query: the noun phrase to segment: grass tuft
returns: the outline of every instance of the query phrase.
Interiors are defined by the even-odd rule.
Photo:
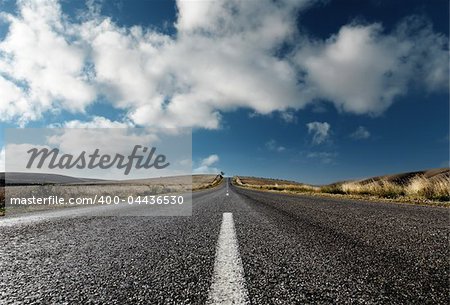
[[[411,183],[407,186],[406,191],[407,194],[412,197],[423,197],[431,200],[444,201],[450,201],[450,178],[446,177],[438,177],[434,179],[428,179],[423,176],[417,176],[411,180]]]
[[[358,195],[362,195],[377,196],[383,198],[397,198],[405,195],[405,190],[404,186],[385,180],[381,179],[382,180],[373,180],[369,182],[365,183],[357,182],[348,182],[341,185],[342,190],[344,194]]]

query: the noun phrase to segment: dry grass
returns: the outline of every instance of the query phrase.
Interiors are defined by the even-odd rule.
[[[57,184],[27,185],[9,185],[1,188],[0,197],[1,202],[0,207],[0,216],[4,214],[5,204],[5,192],[7,198],[45,198],[49,196],[57,196],[66,200],[70,198],[99,198],[102,196],[118,197],[125,200],[130,196],[134,197],[139,196],[189,192],[216,186],[222,181],[222,177],[214,175],[197,175],[191,176],[184,176],[157,178],[137,180],[103,182],[95,183],[91,182],[81,183]],[[22,205],[14,206],[8,205],[8,209],[31,209],[35,210],[44,209],[48,209],[49,205],[42,206],[36,205],[31,206],[27,205]],[[66,205],[54,205],[50,208],[66,207]]]
[[[337,186],[342,191],[339,193],[346,194],[365,195],[382,197],[383,198],[397,198],[405,195],[405,188],[402,186],[391,182],[386,180],[375,180],[368,183],[350,182],[344,183]]]
[[[406,194],[412,197],[424,197],[431,200],[446,201],[450,201],[450,177],[437,177],[433,179],[429,179],[423,176],[417,176],[411,180],[410,184],[406,188]]]
[[[435,201],[450,201],[450,179],[447,171],[431,177],[427,177],[426,174],[419,174],[410,176],[409,179],[405,179],[398,181],[384,177],[379,177],[367,180],[351,182],[347,182],[336,184],[332,187],[326,186],[322,188],[323,192],[344,194],[376,196],[383,198],[402,198],[423,199]]]
[[[52,184],[40,185],[10,186],[6,186],[6,191],[7,197],[23,197],[25,198],[33,196],[38,197],[45,197],[51,195],[65,197],[79,197],[83,196],[88,197],[107,195],[125,197],[129,196],[161,194],[179,192],[187,192],[191,190],[203,189],[217,185],[222,180],[214,176],[190,176],[176,177],[173,179],[167,178],[121,183],[77,184],[70,184],[56,185]]]
[[[223,178],[222,176],[218,175],[217,176],[213,175],[194,175],[193,177],[192,186],[192,190],[195,191],[211,188],[216,186],[222,182]]]
[[[318,192],[321,187],[284,180],[270,179],[259,178],[253,177],[234,177],[233,182],[238,185],[251,188],[264,190],[275,191],[303,192]]]
[[[447,206],[450,201],[450,170],[447,168],[424,171],[407,173],[377,177],[355,181],[339,182],[327,185],[319,186],[314,186],[295,182],[291,182],[280,180],[246,177],[234,177],[234,183],[238,185],[255,189],[296,193],[325,194],[334,194],[355,197],[353,196],[390,199],[407,202],[426,203],[443,203]]]

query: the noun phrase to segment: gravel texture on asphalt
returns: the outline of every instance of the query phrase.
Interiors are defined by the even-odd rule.
[[[213,274],[216,246],[223,213],[232,212],[249,297],[251,304],[449,304],[449,209],[400,204],[349,201],[337,199],[276,194],[229,187],[229,197],[224,182],[219,188],[193,193],[193,215],[189,217],[80,217],[48,218],[42,213],[42,220],[30,222],[20,221],[15,225],[0,226],[0,304],[204,304],[207,300]]]

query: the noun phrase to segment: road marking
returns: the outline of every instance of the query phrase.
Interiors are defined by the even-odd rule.
[[[216,251],[216,255],[212,283],[209,292],[208,300],[207,304],[250,304],[246,287],[244,276],[244,272],[239,252],[232,213],[223,213],[223,218],[218,240]]]
[[[229,196],[229,190],[228,192],[229,188],[229,178],[227,178],[226,187],[226,196]]]

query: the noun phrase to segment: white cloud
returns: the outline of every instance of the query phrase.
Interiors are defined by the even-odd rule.
[[[386,41],[377,39],[378,33],[381,29],[378,24],[365,27],[359,26],[346,26],[341,29],[338,34],[323,44],[313,45],[308,49],[303,50],[297,55],[299,63],[305,67],[308,72],[307,79],[318,95],[333,102],[341,110],[362,114],[367,112],[378,113],[385,109],[392,101],[393,97],[399,93],[399,89],[395,86],[387,90],[381,90],[386,86],[390,85],[385,76],[395,63],[395,59],[389,46],[390,40]]]
[[[73,120],[65,122],[60,126],[54,126],[52,127],[74,128],[128,128],[133,127],[133,125],[130,121],[124,122],[116,121],[112,121],[104,117],[99,116],[95,116],[91,119],[93,120],[87,121]]]
[[[447,38],[433,32],[430,23],[416,17],[412,17],[403,21],[392,34],[384,34],[381,24],[362,25],[354,24],[343,26],[336,35],[323,42],[311,42],[305,46],[300,48],[295,56],[295,60],[301,69],[307,73],[306,81],[314,96],[332,101],[339,110],[359,114],[367,113],[377,115],[381,113],[391,105],[396,98],[407,93],[408,86],[413,83],[420,86],[425,85],[426,89],[431,90],[448,87],[448,63]]]
[[[12,172],[23,172],[26,168],[27,163],[30,158],[30,154],[28,152],[30,149],[35,148],[39,150],[42,149],[52,149],[46,145],[39,145],[27,143],[22,143],[18,144],[14,143],[8,143],[2,150],[0,158],[0,162],[3,162],[3,171]],[[36,171],[37,173],[36,164],[30,170]],[[48,173],[52,171],[47,170]],[[7,160],[7,163],[4,161]]]
[[[266,148],[271,151],[282,152],[286,150],[287,149],[283,146],[279,145],[278,144],[274,139],[272,139],[265,143]]]
[[[1,92],[2,106],[0,110],[4,114],[5,102],[8,107],[9,116],[19,117],[19,120],[24,121],[39,119],[43,111],[47,111],[55,107],[61,108],[71,111],[83,111],[88,104],[95,98],[95,91],[86,78],[83,72],[85,67],[86,53],[78,43],[70,41],[73,27],[65,22],[59,6],[55,1],[18,1],[20,14],[16,16],[3,14],[3,18],[9,23],[9,31],[4,40],[0,42],[0,74],[8,76],[0,82],[3,90],[6,85],[7,90]]]
[[[329,123],[325,122],[311,122],[306,124],[306,125],[308,129],[308,133],[313,135],[313,141],[312,139],[313,144],[320,144],[325,142],[329,137],[330,129],[331,127]]]
[[[297,118],[293,112],[291,111],[284,111],[280,113],[281,118],[287,123],[295,123],[297,122]]]
[[[371,136],[370,132],[363,126],[359,126],[354,132],[350,134],[350,138],[351,137],[356,140],[367,139]]]
[[[88,151],[93,151],[96,149],[100,149],[105,153],[109,153],[113,155],[117,153],[129,153],[130,147],[134,147],[136,145],[140,145],[150,147],[154,146],[159,140],[158,136],[154,133],[145,129],[131,129],[119,128],[112,130],[108,128],[95,128],[87,126],[89,129],[81,128],[69,128],[56,130],[55,133],[48,137],[47,142],[50,145],[58,147],[62,152],[69,153],[80,153],[85,150]]]
[[[218,155],[214,154],[213,154],[202,160],[201,165],[204,166],[210,166],[218,162],[219,160],[219,159]]]
[[[400,23],[394,34],[397,38],[400,44],[404,46],[405,51],[400,59],[403,64],[404,73],[407,74],[406,77],[411,77],[415,85],[424,86],[428,91],[443,90],[448,90],[449,84],[449,74],[448,70],[449,64],[448,43],[448,39],[445,35],[434,32],[432,25],[428,20],[417,16],[410,16]]]
[[[307,155],[307,158],[316,159],[320,160],[321,163],[325,164],[329,164],[333,163],[335,158],[337,157],[337,153],[333,152],[312,152]]]
[[[144,126],[220,128],[221,113],[239,108],[248,108],[259,114],[268,114],[278,110],[286,121],[296,120],[290,111],[301,109],[308,104],[327,99],[340,110],[360,114],[380,114],[394,102],[395,98],[406,93],[411,83],[424,83],[427,90],[433,91],[448,87],[448,64],[447,37],[434,32],[430,24],[418,18],[408,18],[390,33],[385,33],[380,24],[363,25],[351,24],[342,27],[337,34],[322,42],[299,34],[297,27],[298,13],[314,0],[247,1],[231,0],[199,1],[177,0],[178,15],[175,25],[177,32],[173,37],[143,26],[120,27],[109,18],[100,15],[101,10],[91,3],[91,9],[76,21],[65,16],[57,0],[19,0],[17,14],[1,14],[8,26],[7,36],[0,43],[0,119],[24,125],[29,121],[38,120],[47,113],[65,110],[82,113],[101,96],[106,97],[113,107],[122,111],[131,124]],[[286,54],[279,53],[283,45],[296,51]]]
[[[177,3],[178,11],[178,15],[177,28],[181,31],[190,31],[201,28],[207,28],[213,25],[214,20],[218,18],[222,9],[223,1],[206,1],[178,0]]]
[[[201,160],[201,161],[198,167],[193,170],[194,173],[209,174],[217,174],[221,171],[217,168],[213,166],[219,161],[219,156],[215,154],[213,154]]]

